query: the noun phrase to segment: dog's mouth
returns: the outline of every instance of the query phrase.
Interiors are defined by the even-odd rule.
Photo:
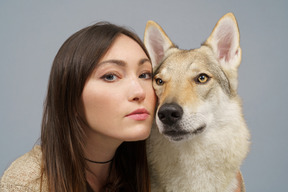
[[[179,141],[189,137],[191,135],[197,135],[203,132],[204,131],[206,126],[205,125],[201,126],[195,130],[194,131],[178,130],[167,130],[162,133],[170,139],[174,141]]]
[[[173,131],[166,131],[162,133],[170,140],[175,141],[179,141],[183,140],[183,139],[188,137],[191,133],[186,131],[177,131],[171,130]]]
[[[187,131],[179,131],[175,130],[171,130],[169,131],[164,131],[163,134],[169,136],[174,137],[178,137],[183,136],[191,133]]]
[[[206,126],[204,125],[202,126],[201,126],[192,132],[192,134],[196,134],[195,135],[199,134],[203,132]]]

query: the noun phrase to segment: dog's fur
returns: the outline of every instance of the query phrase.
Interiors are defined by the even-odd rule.
[[[148,21],[145,29],[144,42],[150,55],[154,71],[153,78],[153,84],[158,100],[156,119],[157,127],[153,126],[151,135],[147,142],[148,159],[151,171],[152,192],[158,191],[177,192],[214,192],[234,192],[238,184],[236,177],[239,172],[241,164],[248,152],[250,135],[243,117],[240,98],[237,94],[237,71],[241,61],[241,49],[239,45],[239,34],[238,25],[233,14],[229,12],[219,20],[211,34],[204,44],[199,49],[185,50],[179,49],[174,45],[160,26],[152,21]]]

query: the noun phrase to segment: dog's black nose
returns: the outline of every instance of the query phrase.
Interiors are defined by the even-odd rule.
[[[176,122],[182,118],[183,113],[183,109],[179,105],[174,103],[169,103],[171,104],[165,104],[161,106],[158,112],[158,116],[162,123],[166,124],[167,125],[172,125],[176,123]]]

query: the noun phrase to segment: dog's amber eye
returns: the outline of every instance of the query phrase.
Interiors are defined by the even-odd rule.
[[[197,78],[197,82],[200,83],[205,83],[209,80],[209,76],[205,74],[200,74]]]
[[[155,81],[157,85],[163,85],[164,83],[165,82],[161,79],[159,78],[158,77]]]

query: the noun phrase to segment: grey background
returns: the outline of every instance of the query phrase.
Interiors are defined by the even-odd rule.
[[[243,57],[239,73],[239,93],[243,100],[244,114],[252,135],[252,143],[251,150],[242,167],[242,171],[244,176],[248,192],[269,191],[288,191],[288,122],[288,101],[287,75],[288,65],[287,61],[288,29],[288,1],[254,1],[250,0],[234,1],[194,1],[190,0],[182,1],[167,0],[159,1],[142,1],[130,0],[112,1],[108,0],[102,1],[33,1],[29,0],[23,1],[8,0],[0,2],[0,176],[13,160],[30,150],[39,138],[43,103],[46,92],[48,77],[53,59],[62,43],[73,33],[86,26],[103,20],[133,28],[139,36],[143,37],[146,20],[156,20],[164,29],[172,40],[183,49],[196,48],[208,37],[219,18],[228,12],[233,12],[238,20],[241,36],[241,45],[243,52]]]

